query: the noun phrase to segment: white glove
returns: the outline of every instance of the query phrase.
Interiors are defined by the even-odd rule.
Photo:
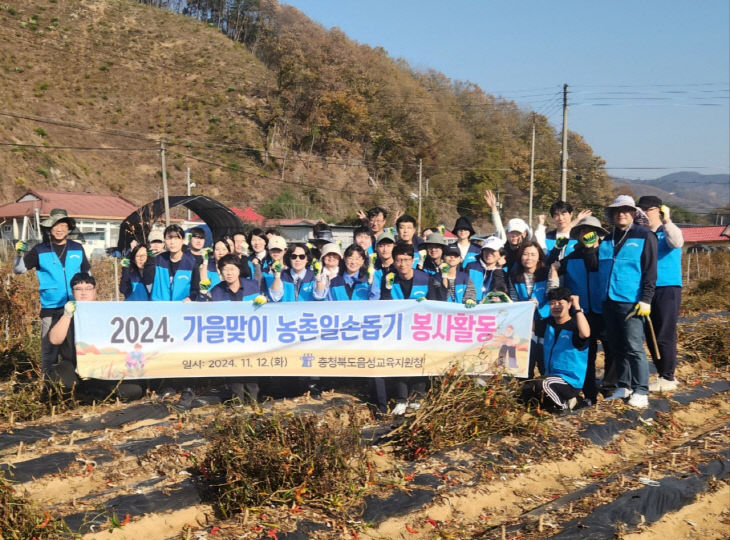
[[[76,302],[74,301],[68,301],[64,306],[64,314],[70,318],[73,318],[74,314],[76,310]]]

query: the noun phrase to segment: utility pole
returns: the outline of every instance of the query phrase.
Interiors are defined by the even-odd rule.
[[[162,170],[163,192],[165,215],[165,223],[166,227],[170,225],[170,218],[169,197],[168,190],[166,169],[165,150],[165,143],[163,139],[160,142],[161,164]]]
[[[533,218],[533,206],[534,184],[534,169],[535,147],[535,116],[533,112],[532,134],[531,147],[530,177],[530,184],[529,207],[529,220],[528,222],[531,228],[533,226],[532,222]]]
[[[196,183],[194,182],[190,183],[190,169],[188,166],[187,171],[187,196],[191,196],[191,189],[192,187],[196,187]],[[187,214],[187,221],[191,221],[191,211],[188,207]]]
[[[418,221],[417,228],[417,232],[421,230],[421,215],[422,203],[421,205],[422,199],[422,159],[419,159],[418,185],[418,206],[417,223]]]
[[[567,162],[568,158],[567,139],[567,109],[568,84],[564,84],[563,91],[563,116],[562,139],[561,166],[561,199],[565,202],[567,199]]]

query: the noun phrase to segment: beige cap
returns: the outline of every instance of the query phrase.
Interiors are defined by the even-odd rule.
[[[268,239],[267,247],[270,251],[272,249],[276,249],[287,250],[287,243],[284,238],[280,236],[274,235]]]
[[[150,243],[157,241],[164,242],[164,236],[163,231],[162,231],[158,229],[154,229],[149,232],[148,237],[148,244],[152,244]]]
[[[324,259],[325,256],[329,254],[337,254],[341,259],[342,255],[339,246],[335,243],[327,243],[322,247],[321,252],[321,259]]]

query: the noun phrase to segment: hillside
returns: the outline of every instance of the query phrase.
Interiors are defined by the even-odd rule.
[[[282,198],[302,217],[324,217],[337,221],[354,217],[357,208],[377,203],[393,208],[406,206],[416,185],[419,158],[431,189],[424,200],[424,220],[451,220],[458,211],[479,218],[485,217],[481,196],[486,187],[500,191],[507,213],[526,211],[532,114],[495,98],[473,84],[450,80],[436,71],[418,72],[379,49],[357,44],[336,29],[326,30],[292,8],[271,0],[240,4],[236,13],[210,11],[208,2],[195,2],[200,11],[187,7],[190,17],[128,0],[64,2],[11,0],[0,6],[0,37],[5,45],[2,57],[4,83],[0,89],[0,197],[8,202],[31,186],[118,193],[140,204],[161,194],[160,140],[166,140],[171,195],[185,193],[187,167],[198,192],[231,204],[263,208],[265,202]],[[600,159],[578,133],[569,133],[569,199],[580,205],[605,202],[612,188]],[[536,115],[536,208],[544,211],[559,192],[559,144],[557,134],[544,117]]]

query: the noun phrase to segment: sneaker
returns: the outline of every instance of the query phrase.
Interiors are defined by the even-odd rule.
[[[674,380],[668,380],[662,377],[658,377],[654,382],[650,383],[649,388],[649,392],[656,393],[660,392],[664,393],[676,390],[678,387],[678,381]]]
[[[566,408],[569,410],[573,410],[576,406],[578,402],[577,398],[574,397],[569,399],[566,403]]]
[[[403,402],[398,402],[395,406],[391,411],[391,415],[394,416],[400,416],[404,415],[407,409],[407,403]]]
[[[632,390],[622,387],[617,389],[609,396],[604,400],[606,401],[629,398],[632,394]]]
[[[640,409],[644,409],[648,407],[648,396],[644,394],[633,393],[628,402],[628,406]]]

